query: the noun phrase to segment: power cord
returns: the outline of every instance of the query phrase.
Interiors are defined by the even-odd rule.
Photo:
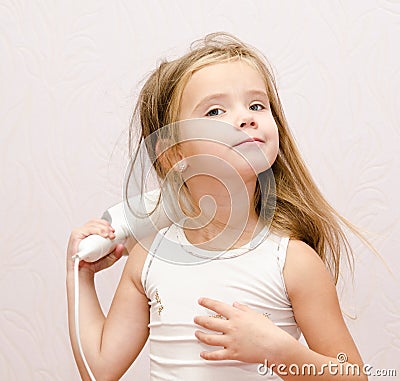
[[[74,305],[75,333],[77,342],[80,354],[82,358],[83,362],[91,380],[92,381],[96,381],[96,380],[85,357],[80,337],[79,316],[79,265],[81,258],[77,255],[73,256],[74,262]]]

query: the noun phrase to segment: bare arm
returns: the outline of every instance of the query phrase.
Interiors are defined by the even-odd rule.
[[[285,282],[296,320],[307,342],[309,349],[303,347],[298,350],[288,351],[285,363],[293,363],[301,365],[308,363],[316,364],[317,370],[330,362],[334,364],[340,364],[337,358],[339,353],[345,353],[348,363],[358,365],[361,373],[363,364],[361,357],[344,321],[338,299],[334,282],[322,261],[314,250],[303,242],[290,240],[288,248],[287,257],[284,269]],[[332,379],[339,380],[368,379],[364,374],[359,377],[348,374],[332,376],[327,368],[325,368],[324,380]],[[300,379],[303,377],[293,377],[287,376],[285,380]]]
[[[122,255],[123,247],[118,247],[114,253],[98,262],[91,264],[84,263],[79,272],[80,290],[80,335],[85,356],[97,380],[117,380],[122,376],[139,354],[147,339],[149,315],[148,302],[141,287],[140,276],[146,253],[140,246],[136,245],[129,255],[107,317],[102,312],[97,296],[94,283],[95,272],[107,267]],[[90,230],[90,234],[98,233],[96,230],[102,222],[92,223],[90,227],[86,226],[73,232],[68,250],[67,263],[67,286],[69,327],[71,343],[78,368],[84,381],[89,379],[79,352],[75,335],[74,312],[74,288],[71,256],[77,246],[76,242],[83,229],[86,229],[84,235]]]

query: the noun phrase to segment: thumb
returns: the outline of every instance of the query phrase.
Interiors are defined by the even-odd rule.
[[[121,258],[124,254],[126,250],[125,246],[121,244],[118,244],[115,249],[113,254],[116,259],[117,260]]]
[[[112,266],[113,265],[121,258],[124,251],[124,247],[122,244],[118,244],[115,249],[111,253],[97,261],[95,264],[95,272],[97,272],[105,269]]]
[[[120,244],[118,244],[114,250],[114,251],[110,253],[107,257],[109,260],[109,264],[110,266],[120,259],[122,256],[125,249],[124,245]]]

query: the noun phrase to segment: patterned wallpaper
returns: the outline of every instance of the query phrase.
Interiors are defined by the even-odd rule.
[[[79,380],[69,345],[66,316],[65,277],[65,250],[70,231],[121,199],[122,181],[126,163],[126,130],[140,82],[162,57],[173,57],[185,51],[191,41],[213,31],[225,30],[258,47],[270,60],[276,72],[281,96],[292,131],[315,179],[331,203],[345,216],[364,230],[381,255],[381,260],[355,240],[356,270],[354,281],[346,275],[338,288],[346,320],[365,361],[377,368],[397,368],[397,377],[370,377],[371,380],[400,379],[400,364],[399,219],[400,73],[400,2],[395,0],[331,1],[326,0],[242,1],[127,1],[0,0],[0,189],[2,218],[0,268],[0,379],[5,380]],[[108,307],[122,268],[121,264],[97,277],[103,307]],[[123,380],[148,380],[148,362],[146,348]]]

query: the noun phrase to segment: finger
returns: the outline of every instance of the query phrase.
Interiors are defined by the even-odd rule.
[[[115,235],[113,230],[112,229],[111,225],[106,226],[106,225],[101,224],[97,223],[89,223],[83,226],[81,231],[83,232],[85,237],[91,235],[96,234],[101,236],[105,238],[109,238],[111,239],[115,238]]]
[[[228,340],[226,336],[222,334],[208,334],[198,330],[196,332],[195,330],[195,335],[199,341],[205,344],[212,346],[218,346],[225,347],[227,344],[227,340]]]
[[[246,312],[251,311],[252,311],[251,308],[246,305],[242,304],[238,302],[234,302],[233,305],[234,307]]]
[[[222,349],[218,350],[209,352],[205,351],[200,353],[200,355],[203,359],[211,361],[225,360],[230,359],[228,350],[224,349]]]
[[[219,318],[215,317],[201,316],[197,316],[194,318],[194,322],[199,325],[207,329],[219,332],[226,333],[226,327],[227,321],[224,319]]]
[[[89,226],[97,228],[101,228],[105,231],[110,231],[115,232],[115,230],[109,222],[102,220],[94,220],[96,221],[92,221],[87,224]],[[102,221],[104,222],[101,222]]]
[[[200,298],[198,302],[202,306],[214,311],[223,316],[224,316],[229,319],[232,315],[233,312],[235,312],[233,307],[223,302],[208,298]]]
[[[97,229],[101,228],[105,230],[103,231],[112,231],[114,232],[115,230],[108,221],[103,220],[99,219],[92,219],[83,225],[82,228],[87,229],[95,228]]]

